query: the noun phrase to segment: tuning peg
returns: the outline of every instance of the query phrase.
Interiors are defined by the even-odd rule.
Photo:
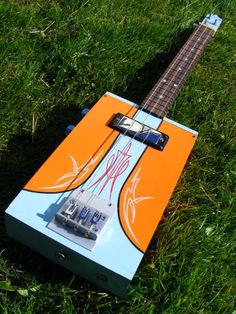
[[[69,125],[66,127],[65,134],[66,135],[67,135],[73,130],[75,126],[73,125]],[[80,117],[81,119],[88,113],[90,109],[86,108],[84,108],[81,112]]]
[[[81,117],[83,117],[88,113],[90,109],[86,108],[84,108],[81,112]]]
[[[75,126],[73,125],[69,125],[66,127],[65,134],[66,135],[67,135],[73,130]]]

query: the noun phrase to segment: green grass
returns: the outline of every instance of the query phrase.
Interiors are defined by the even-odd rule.
[[[236,5],[235,1],[212,0],[180,1],[127,0],[15,1],[10,0],[0,3],[1,32],[0,40],[1,75],[0,80],[0,271],[0,313],[161,313],[219,313],[236,314],[235,293],[235,245],[236,241],[235,226],[235,166],[236,60]],[[171,58],[193,28],[193,23],[199,21],[209,12],[219,13],[224,20],[220,29],[210,44],[173,105],[169,117],[199,131],[200,135],[187,166],[178,184],[162,220],[137,273],[124,298],[118,298],[106,293],[17,243],[6,236],[4,224],[4,209],[61,140],[65,124],[76,122],[81,108],[93,105],[106,90],[125,96],[131,100],[140,100],[164,70]]]

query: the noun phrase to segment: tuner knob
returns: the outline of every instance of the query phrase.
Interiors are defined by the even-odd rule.
[[[66,127],[65,134],[67,135],[73,130],[75,126],[73,125],[69,125]]]
[[[86,108],[84,108],[81,112],[81,117],[83,117],[88,113],[90,109]]]
[[[65,134],[67,135],[73,130],[75,126],[73,125],[69,125],[66,127]],[[84,108],[81,112],[80,116],[81,118],[81,119],[88,113],[90,109],[86,108]]]

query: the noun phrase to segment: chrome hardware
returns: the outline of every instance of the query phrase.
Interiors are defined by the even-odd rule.
[[[169,137],[167,135],[156,130],[131,118],[120,113],[117,113],[112,119],[109,124],[110,127],[115,129],[120,132],[134,139],[154,148],[159,150],[163,150],[168,141]]]
[[[60,250],[56,252],[55,255],[59,260],[66,260],[67,257],[65,253],[61,250]]]
[[[63,236],[84,247],[90,250],[93,249],[98,238],[101,234],[116,211],[116,207],[112,206],[108,206],[107,202],[96,195],[86,190],[82,191],[74,190],[65,200],[51,221],[48,225],[48,228],[55,231]],[[58,253],[57,257],[63,260],[63,251],[62,254]]]

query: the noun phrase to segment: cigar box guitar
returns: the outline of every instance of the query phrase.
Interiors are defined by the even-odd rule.
[[[134,275],[160,220],[197,137],[197,132],[169,119],[166,116],[182,85],[193,68],[201,53],[220,25],[221,20],[217,15],[209,14],[197,27],[140,106],[107,91],[52,154],[17,196],[6,211],[6,226],[8,234],[47,257],[96,284],[118,295],[123,294]]]

